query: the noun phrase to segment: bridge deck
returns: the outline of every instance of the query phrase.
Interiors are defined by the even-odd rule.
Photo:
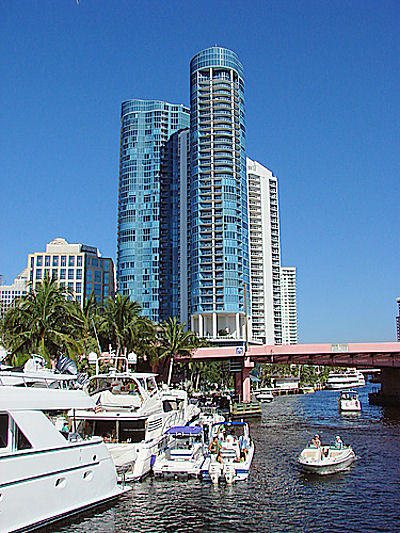
[[[196,360],[221,360],[225,359],[249,357],[254,361],[281,364],[306,364],[330,366],[351,366],[363,368],[371,367],[380,368],[388,367],[395,368],[400,368],[400,342],[384,342],[382,343],[345,343],[323,344],[273,345],[250,346],[245,354],[242,346],[200,348],[194,352],[192,358]]]

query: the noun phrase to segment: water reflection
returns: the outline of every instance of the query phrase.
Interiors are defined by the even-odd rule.
[[[359,389],[363,411],[356,416],[344,416],[339,412],[337,402],[339,393],[334,391],[320,391],[310,395],[281,397],[264,406],[262,419],[251,424],[251,431],[257,448],[249,480],[230,487],[224,486],[217,487],[194,480],[183,482],[149,480],[134,485],[131,493],[110,509],[54,529],[60,532],[128,532],[132,531],[161,532],[238,531],[242,532],[271,531],[281,532],[296,531],[306,532],[339,531],[400,531],[399,495],[400,449],[400,409],[389,409],[368,405],[368,393],[370,386]],[[318,476],[301,473],[296,463],[299,453],[315,433],[319,434],[324,443],[329,443],[338,434],[355,449],[358,459],[348,470],[332,476]]]

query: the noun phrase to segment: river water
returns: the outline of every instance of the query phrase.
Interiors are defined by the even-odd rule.
[[[340,415],[337,404],[338,391],[319,391],[313,394],[278,397],[270,404],[263,405],[262,419],[251,423],[251,433],[256,445],[256,451],[249,479],[230,487],[223,486],[215,487],[197,480],[182,482],[149,479],[133,485],[133,489],[127,496],[112,507],[50,530],[54,532],[214,532],[292,532],[396,532],[400,530],[400,410],[367,405],[371,385],[359,389],[363,410],[361,414]],[[351,444],[357,455],[357,460],[348,471],[329,476],[304,475],[297,467],[296,458],[314,433],[319,433],[323,443],[330,443],[338,433],[345,443]]]

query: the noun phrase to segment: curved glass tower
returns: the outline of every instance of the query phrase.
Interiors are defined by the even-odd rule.
[[[160,305],[159,300],[160,276],[160,164],[161,150],[172,133],[189,126],[189,109],[181,105],[176,105],[156,100],[131,99],[122,103],[118,217],[117,275],[120,292],[127,295],[142,306],[143,314],[156,322],[160,321]]]
[[[236,339],[245,339],[246,303],[249,310],[249,258],[246,159],[244,82],[242,65],[234,52],[220,47],[213,47],[201,51],[192,58],[190,72],[191,106],[190,140],[191,158],[190,195],[190,224],[191,228],[189,277],[191,328],[202,337],[232,337]]]

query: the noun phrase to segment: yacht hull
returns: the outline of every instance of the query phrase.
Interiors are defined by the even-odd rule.
[[[2,476],[0,483],[0,504],[1,532],[6,533],[13,531],[26,531],[37,528],[89,508],[106,503],[120,496],[130,488],[116,485],[115,469],[111,458],[102,442],[94,444],[84,444],[59,449],[23,452],[10,456],[0,457]]]

